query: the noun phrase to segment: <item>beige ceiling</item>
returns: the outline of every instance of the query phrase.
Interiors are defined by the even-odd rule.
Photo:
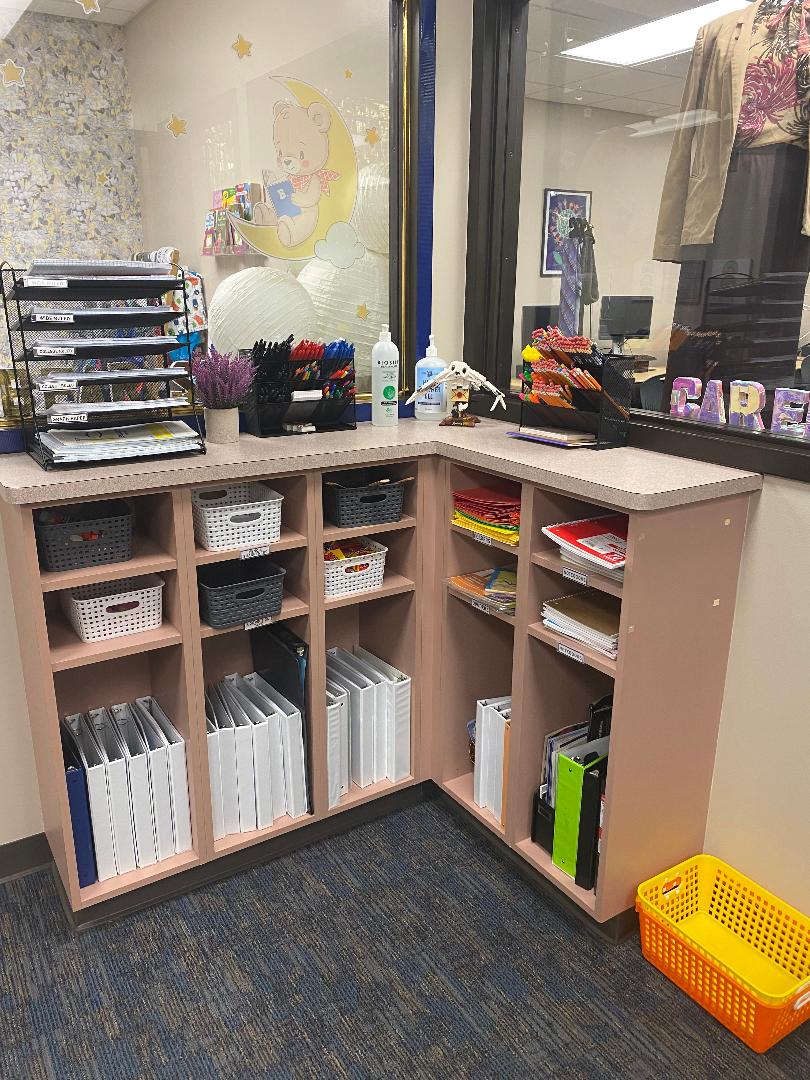
[[[676,112],[680,104],[690,56],[683,55],[631,68],[618,68],[561,57],[562,51],[693,6],[698,0],[618,0],[601,4],[593,0],[531,0],[529,15],[526,97],[535,99],[637,114],[646,117],[658,117]]]
[[[73,0],[34,0],[29,5],[22,0],[2,0],[0,7],[30,7],[31,10],[70,18],[88,19],[121,25],[125,24],[136,14],[154,0],[99,0],[100,13],[85,15],[81,5]]]

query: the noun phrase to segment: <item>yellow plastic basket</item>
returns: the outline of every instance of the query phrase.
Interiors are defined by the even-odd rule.
[[[810,1017],[810,919],[720,860],[708,855],[698,855],[639,885],[636,906],[639,913],[643,954],[648,960],[755,1051],[764,1052]]]

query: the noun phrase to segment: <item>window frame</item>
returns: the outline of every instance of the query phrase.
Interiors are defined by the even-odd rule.
[[[516,424],[520,419],[520,399],[510,388],[512,366],[517,358],[512,357],[520,203],[524,104],[529,0],[474,0],[469,194],[468,199],[467,262],[464,333],[464,360],[507,393],[507,420]],[[640,409],[631,409],[628,442],[631,446],[810,483],[810,440],[712,426]],[[488,416],[492,397],[475,393],[471,399],[471,412]]]

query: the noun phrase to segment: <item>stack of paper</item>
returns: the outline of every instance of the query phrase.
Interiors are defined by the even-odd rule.
[[[84,260],[62,259],[37,259],[32,262],[27,272],[30,277],[80,277],[101,278],[110,276],[121,277],[165,276],[173,274],[171,263],[156,263],[139,260]]]
[[[503,614],[514,615],[516,610],[516,588],[517,578],[515,569],[499,569],[495,568],[452,577],[449,580],[450,584],[466,593],[483,607]]]
[[[66,717],[62,725],[62,744],[65,757],[68,798],[81,887],[144,867],[192,849],[185,741],[154,698],[144,697],[132,702]]]
[[[500,824],[504,825],[509,771],[509,745],[511,726],[512,697],[479,700],[476,705],[475,735],[474,800],[479,807],[489,810]]]
[[[562,558],[570,564],[592,570],[596,569],[616,580],[622,580],[626,557],[628,529],[628,515],[614,514],[563,523],[542,528],[542,532],[560,548]]]
[[[587,589],[580,593],[548,601],[543,604],[542,613],[543,624],[548,628],[562,635],[573,639],[612,659],[617,658],[621,608],[621,600],[594,589]]]
[[[234,674],[206,690],[205,698],[210,785],[215,839],[231,834],[268,828],[280,817],[298,818],[309,812],[303,721],[301,711],[257,674],[245,676]]]
[[[520,493],[518,488],[513,494],[482,487],[453,493],[454,512],[452,520],[453,524],[472,533],[516,547],[519,542],[520,510]]]
[[[337,805],[351,782],[360,788],[385,780],[397,782],[407,778],[411,772],[411,678],[358,645],[350,652],[339,647],[327,649],[328,786],[330,807]],[[338,708],[342,695],[346,695],[347,713]]]
[[[41,441],[57,463],[74,463],[99,461],[187,452],[199,448],[200,436],[184,421],[168,421],[160,423],[78,431],[47,430],[41,434]]]

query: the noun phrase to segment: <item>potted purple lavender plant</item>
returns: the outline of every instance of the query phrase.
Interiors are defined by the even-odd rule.
[[[239,439],[239,405],[245,401],[253,382],[255,371],[251,357],[237,354],[221,354],[212,344],[206,354],[192,362],[192,372],[195,383],[195,390],[203,405],[207,441],[218,444],[235,444]]]

